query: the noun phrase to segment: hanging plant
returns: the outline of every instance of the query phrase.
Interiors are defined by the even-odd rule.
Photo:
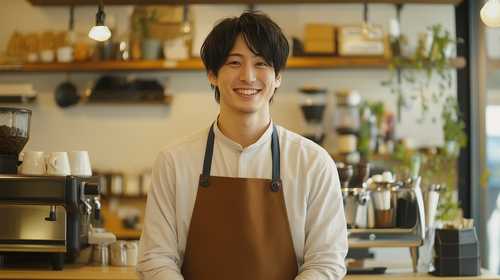
[[[449,61],[454,45],[461,42],[461,39],[454,39],[451,35],[449,31],[445,30],[441,24],[437,24],[427,28],[428,32],[419,38],[418,45],[415,52],[409,56],[403,56],[399,50],[405,48],[406,41],[402,35],[396,44],[391,44],[392,54],[397,54],[392,57],[389,66],[390,75],[388,80],[382,82],[382,85],[389,87],[391,93],[397,96],[397,114],[399,121],[403,108],[411,107],[413,101],[420,103],[421,115],[420,122],[426,119],[429,108],[429,104],[440,104],[445,107],[445,97],[451,95],[452,82],[453,82],[451,65]],[[437,88],[432,91],[430,99],[426,93],[430,88],[430,83],[436,75],[437,79]],[[433,117],[431,121],[435,122],[437,118]]]
[[[454,46],[463,40],[453,38],[449,31],[445,30],[442,25],[438,24],[427,28],[428,32],[419,38],[417,50],[407,58],[401,55],[394,56],[391,60],[389,67],[390,75],[389,79],[381,84],[390,88],[391,93],[397,96],[398,119],[400,119],[403,108],[411,107],[415,103],[420,105],[421,115],[418,121],[421,122],[430,117],[432,122],[436,122],[438,116],[441,120],[443,135],[445,145],[432,153],[409,153],[402,148],[396,151],[394,156],[405,170],[409,170],[411,161],[416,156],[422,158],[422,167],[421,174],[424,180],[423,185],[439,184],[443,187],[438,212],[437,218],[443,220],[451,220],[460,213],[460,206],[455,196],[458,179],[456,166],[460,149],[467,144],[467,137],[464,130],[465,124],[460,113],[456,97],[451,91],[453,83],[453,70],[450,64],[450,57]],[[441,114],[437,116],[428,116],[430,104],[441,107]],[[435,81],[437,85],[431,88],[431,81]],[[398,47],[403,50],[404,45]]]

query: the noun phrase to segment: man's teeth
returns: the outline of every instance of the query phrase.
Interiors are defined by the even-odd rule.
[[[256,89],[236,89],[235,91],[239,94],[245,95],[249,95],[248,96],[257,94],[260,91]]]

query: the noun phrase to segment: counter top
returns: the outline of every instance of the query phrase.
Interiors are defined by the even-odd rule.
[[[95,279],[122,280],[138,280],[134,267],[99,267],[85,266],[81,267],[73,266],[65,266],[64,270],[60,271],[54,271],[47,269],[0,269],[0,279],[32,279],[85,280]],[[451,280],[466,279],[474,280],[478,279],[485,280],[499,280],[500,276],[496,276],[491,273],[484,271],[482,275],[477,277],[438,277],[422,273],[412,273],[407,269],[388,269],[386,274],[380,275],[349,275],[343,279],[349,280],[364,279],[369,279],[386,280],[384,279],[395,280],[400,279],[431,280],[442,279]]]
[[[107,267],[87,266],[76,266],[66,265],[62,271],[54,271],[49,269],[35,268],[25,269],[15,268],[17,269],[9,268],[0,268],[0,279],[57,279],[61,280],[65,279],[70,280],[91,280],[89,279],[97,280],[101,279],[112,280],[137,280],[138,278],[135,272],[135,267],[117,267],[111,266]]]

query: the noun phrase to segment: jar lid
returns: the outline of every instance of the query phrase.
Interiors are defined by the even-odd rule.
[[[337,105],[344,106],[357,106],[359,105],[361,101],[361,97],[357,91],[353,90],[340,90],[336,92]]]

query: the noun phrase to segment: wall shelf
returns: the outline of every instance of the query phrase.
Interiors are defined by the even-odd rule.
[[[66,63],[44,63],[22,64],[6,64],[0,65],[0,72],[10,72],[15,73],[24,72],[28,73],[33,72],[90,72],[115,71],[200,71],[205,69],[200,59],[194,58],[180,61],[167,61],[163,60],[145,61],[111,61]],[[339,68],[350,69],[383,69],[388,67],[390,60],[380,57],[292,57],[288,59],[287,69],[335,69]],[[450,60],[450,67],[455,68],[463,68],[466,64],[464,57],[458,57]]]
[[[403,4],[449,4],[456,5],[460,4],[463,0],[363,0],[286,0],[189,0],[189,4],[302,4],[325,3],[337,4],[344,3],[359,3],[361,4],[365,2],[372,3]],[[104,0],[104,5],[162,5],[182,5],[187,1],[183,0]],[[58,6],[62,5],[66,6],[71,5],[97,5],[100,0],[28,0],[32,5],[43,6]]]

